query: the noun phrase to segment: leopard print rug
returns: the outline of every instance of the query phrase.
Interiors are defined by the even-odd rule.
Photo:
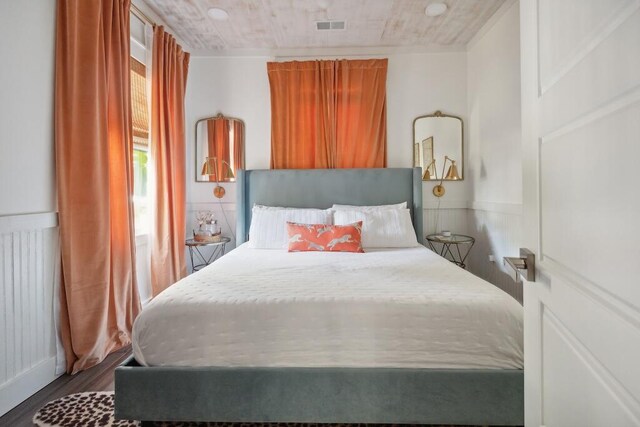
[[[136,427],[141,425],[139,421],[119,420],[114,420],[114,396],[112,392],[85,392],[66,396],[48,403],[39,410],[35,415],[32,422],[37,426],[42,427],[58,427],[91,426]]]
[[[39,427],[137,427],[142,425],[139,421],[131,420],[114,420],[114,392],[85,392],[66,396],[48,403],[35,414],[32,422]],[[371,426],[380,427],[392,427],[397,425],[367,424],[330,424],[308,423],[234,423],[218,422],[212,423],[156,422],[155,427],[367,427]]]

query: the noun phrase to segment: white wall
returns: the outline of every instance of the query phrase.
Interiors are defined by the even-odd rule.
[[[517,1],[510,6],[488,32],[468,50],[468,107],[470,136],[468,172],[471,178],[471,195],[473,201],[497,203],[522,204],[522,172],[521,149],[520,82],[519,11]]]
[[[413,120],[419,116],[432,113],[437,110],[464,118],[462,122],[467,123],[467,93],[466,80],[467,58],[464,52],[446,53],[402,54],[389,56],[387,87],[388,167],[411,167],[413,163]],[[468,198],[469,179],[461,181],[445,183],[446,194],[440,202],[442,207],[466,206]],[[435,207],[439,199],[432,195],[433,182],[426,182],[423,186],[424,206]]]
[[[485,29],[470,45],[468,51],[468,91],[469,141],[467,145],[468,159],[466,170],[469,181],[470,201],[468,215],[468,232],[476,238],[476,245],[470,255],[469,267],[472,272],[492,282],[521,300],[521,287],[515,284],[502,264],[502,256],[517,256],[521,239],[522,184],[520,82],[519,7],[518,1],[508,1],[497,13]],[[496,263],[489,262],[489,254],[495,255]]]
[[[26,2],[20,1],[0,1],[0,54],[4,60],[0,72],[0,215],[56,211],[55,192],[53,125],[55,2],[48,0],[31,0]]]
[[[0,71],[0,310],[0,392],[0,415],[7,411],[56,378],[64,365],[64,356],[56,353],[55,321],[58,291],[59,264],[53,116],[54,106],[55,33],[56,2],[48,0],[30,0],[26,1],[0,1],[0,53],[4,61]],[[148,298],[147,238],[143,235],[137,241],[139,283],[143,301]]]
[[[55,2],[48,0],[0,1],[0,51],[3,61],[0,74],[0,313],[0,416],[36,391],[56,378],[56,339],[54,323],[54,299],[57,294],[58,261],[57,252],[58,235],[55,192],[53,125],[55,15]]]

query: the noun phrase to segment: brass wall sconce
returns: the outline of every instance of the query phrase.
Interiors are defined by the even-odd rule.
[[[205,161],[202,168],[201,175],[214,175],[216,180],[216,186],[213,191],[214,196],[217,198],[221,198],[225,195],[226,191],[219,183],[218,165],[218,161],[217,157],[206,157]],[[223,165],[227,165],[227,169],[225,175],[225,179],[234,179],[235,177],[232,169],[230,164],[226,161],[222,160]],[[213,167],[211,167],[211,163],[213,163]]]
[[[456,161],[452,159],[445,155],[440,183],[433,188],[433,194],[437,197],[442,197],[445,193],[445,189],[443,185],[443,180],[461,180],[457,170]],[[446,174],[444,173],[446,166],[447,161],[452,162]],[[436,162],[434,158],[427,168],[427,172],[432,164]],[[436,181],[437,179],[437,172],[436,174]]]

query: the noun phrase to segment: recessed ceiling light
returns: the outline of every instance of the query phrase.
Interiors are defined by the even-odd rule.
[[[215,7],[214,8],[210,8],[207,12],[209,16],[215,20],[221,21],[225,21],[229,18],[229,14],[224,10],[220,8]]]
[[[447,5],[444,3],[432,3],[427,6],[425,10],[425,14],[428,16],[433,17],[439,16],[445,13],[447,9]]]

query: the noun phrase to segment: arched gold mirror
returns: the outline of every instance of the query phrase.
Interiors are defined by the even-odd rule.
[[[214,117],[203,118],[197,121],[195,127],[196,151],[196,182],[235,182],[236,170],[245,168],[244,157],[244,124],[242,120],[218,114]]]
[[[413,121],[414,157],[414,167],[421,167],[423,172],[423,180],[464,180],[463,120],[459,117],[445,114],[439,110],[432,114],[418,117]],[[444,168],[449,165],[449,170]]]

